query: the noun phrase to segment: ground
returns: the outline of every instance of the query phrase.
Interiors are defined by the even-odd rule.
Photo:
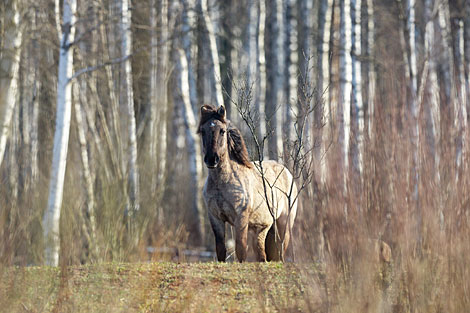
[[[311,286],[312,281],[306,281],[304,277],[319,277],[320,270],[317,265],[303,265],[275,263],[182,263],[159,262],[155,263],[113,263],[67,267],[62,272],[59,268],[41,267],[22,267],[0,268],[0,311],[11,312],[190,312],[271,312],[275,311],[294,312],[315,310],[316,302]]]

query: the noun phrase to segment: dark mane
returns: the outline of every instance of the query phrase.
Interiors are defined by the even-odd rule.
[[[250,160],[246,146],[240,131],[236,128],[230,123],[229,128],[227,133],[228,143],[229,154],[230,158],[240,164],[250,168],[254,167]]]
[[[242,165],[252,169],[253,165],[250,160],[246,146],[242,136],[239,130],[234,126],[225,117],[220,115],[215,107],[206,104],[201,107],[201,115],[199,123],[197,129],[197,134],[201,133],[201,127],[208,121],[214,118],[228,125],[227,134],[227,143],[229,155],[229,158]]]

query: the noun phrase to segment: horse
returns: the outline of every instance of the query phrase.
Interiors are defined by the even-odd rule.
[[[250,160],[244,140],[240,132],[226,117],[226,111],[223,105],[217,109],[211,105],[206,104],[201,107],[199,124],[196,131],[201,137],[205,164],[208,169],[208,174],[203,191],[203,197],[208,211],[209,219],[215,238],[217,259],[222,262],[226,261],[225,226],[227,222],[235,228],[235,252],[239,262],[246,262],[247,254],[248,230],[253,234],[253,245],[257,260],[261,262],[272,261],[282,261],[288,246],[297,210],[297,189],[293,176],[287,168],[275,161],[267,160],[256,164]],[[261,174],[261,167],[264,175]]]

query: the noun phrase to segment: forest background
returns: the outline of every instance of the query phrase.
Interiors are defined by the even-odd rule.
[[[201,160],[200,142],[195,130],[200,104],[225,105],[230,120],[241,129],[254,159],[254,139],[237,108],[247,99],[256,119],[257,137],[267,136],[266,156],[292,167],[288,153],[297,140],[297,121],[306,120],[302,149],[309,170],[297,175],[298,184],[305,185],[301,195],[292,255],[296,262],[320,261],[352,277],[378,245],[391,247],[394,272],[406,285],[419,282],[421,270],[442,274],[447,300],[469,304],[468,278],[470,187],[469,159],[470,63],[470,1],[459,0],[260,0],[222,1],[200,0],[94,0],[37,1],[5,0],[0,5],[0,260],[3,265],[79,264],[103,261],[133,261],[159,257],[148,253],[172,248],[214,251],[214,244],[200,192],[207,172]]]

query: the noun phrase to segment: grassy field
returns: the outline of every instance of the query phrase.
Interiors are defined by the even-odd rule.
[[[322,296],[314,294],[309,282],[305,281],[304,277],[321,277],[321,271],[314,265],[302,265],[271,263],[262,264],[254,263],[239,264],[235,263],[166,263],[113,263],[85,266],[68,267],[63,272],[59,268],[37,267],[27,267],[5,268],[1,269],[0,294],[0,311],[5,312],[267,312],[278,311],[293,312],[315,310]]]

